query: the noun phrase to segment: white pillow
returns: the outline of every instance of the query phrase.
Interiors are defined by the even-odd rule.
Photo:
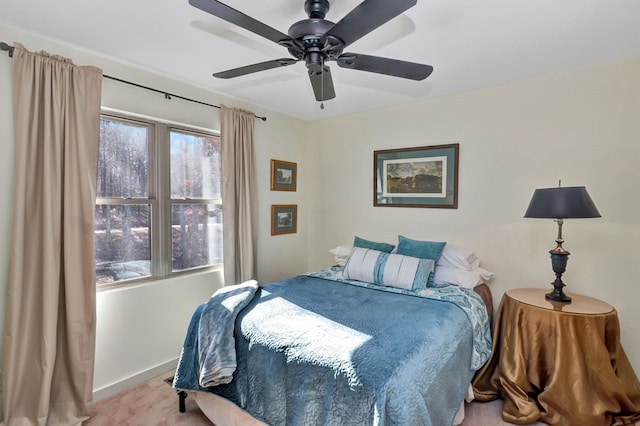
[[[438,266],[435,271],[434,276],[434,285],[454,285],[471,289],[480,284],[488,282],[494,274],[491,272],[479,267],[468,270],[447,266]]]
[[[470,271],[478,267],[480,262],[477,256],[470,250],[465,248],[454,246],[448,243],[447,243],[444,248],[441,255],[437,262],[437,267],[444,266],[452,267]]]
[[[345,266],[352,252],[353,248],[352,243],[348,243],[340,245],[334,248],[329,251],[334,257],[335,263],[340,266]]]
[[[352,254],[344,268],[343,277],[347,279],[371,283],[376,283],[376,267],[384,252],[376,251],[376,250],[354,247]]]
[[[396,254],[386,253],[370,249],[355,247],[344,269],[343,278],[381,285],[398,288],[410,291],[419,291],[426,288],[428,279],[434,267],[434,261],[430,259],[423,259]]]

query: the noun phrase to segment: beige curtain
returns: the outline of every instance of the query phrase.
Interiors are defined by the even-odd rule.
[[[78,67],[65,58],[27,51],[20,45],[16,45],[13,58],[15,141],[16,145],[14,215],[2,365],[2,406],[5,425],[80,425],[88,416],[92,394],[95,341],[95,287],[93,249],[93,226],[102,72],[95,67]]]
[[[255,171],[254,146],[254,136],[255,116],[252,112],[229,108],[221,105],[221,129],[223,213],[224,274],[226,285],[232,285],[256,278],[257,260],[257,197]]]

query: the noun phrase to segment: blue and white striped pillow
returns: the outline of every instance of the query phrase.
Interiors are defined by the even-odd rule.
[[[434,268],[434,261],[430,259],[424,259],[396,254],[382,252],[370,249],[356,247],[345,266],[343,278],[414,291],[419,291],[426,288],[428,279]]]

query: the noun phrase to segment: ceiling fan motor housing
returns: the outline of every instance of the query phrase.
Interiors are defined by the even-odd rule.
[[[333,22],[327,20],[315,18],[308,18],[295,23],[288,29],[288,35],[292,38],[298,40],[308,38],[310,42],[314,38],[319,44],[323,35],[334,26]]]
[[[289,51],[293,56],[300,59],[304,59],[306,64],[309,69],[321,69],[324,64],[325,60],[332,60],[336,58],[341,54],[344,47],[344,43],[335,37],[326,34],[334,27],[335,23],[324,19],[330,7],[328,0],[305,0],[305,11],[310,18],[295,22],[288,30],[288,35],[299,43],[300,49],[295,46],[290,46]]]

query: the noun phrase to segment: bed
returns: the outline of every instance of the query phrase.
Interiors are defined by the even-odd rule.
[[[192,393],[205,414],[218,426],[246,424],[293,425],[321,424],[329,425],[437,425],[458,424],[461,420],[461,410],[473,375],[489,358],[491,347],[490,317],[491,295],[486,284],[475,286],[475,290],[453,285],[415,289],[409,284],[394,286],[354,279],[354,274],[347,274],[348,265],[302,275],[259,287],[255,281],[227,287],[195,310],[188,329],[173,385],[179,391]],[[215,348],[230,346],[221,354],[214,354]],[[425,265],[421,262],[416,262],[417,271]]]

